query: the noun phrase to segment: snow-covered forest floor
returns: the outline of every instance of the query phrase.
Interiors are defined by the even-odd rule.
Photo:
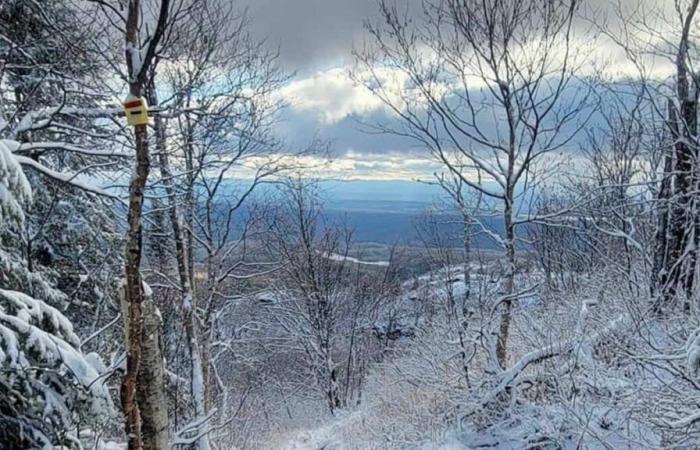
[[[626,287],[599,273],[580,277],[580,285],[565,291],[540,289],[518,307],[512,341],[514,355],[506,377],[490,375],[472,359],[467,377],[462,370],[458,337],[444,312],[450,295],[464,296],[463,266],[453,266],[423,275],[403,285],[402,324],[414,330],[409,336],[397,339],[382,359],[369,370],[361,402],[333,415],[319,413],[313,405],[294,410],[295,418],[284,417],[256,439],[255,448],[306,449],[409,448],[447,449],[476,448],[518,449],[533,448],[660,448],[669,424],[682,420],[683,413],[675,405],[664,411],[663,402],[675,403],[662,392],[677,383],[667,372],[690,370],[694,351],[692,339],[687,343],[672,336],[683,333],[678,316],[666,319],[640,336],[638,309],[644,297],[634,297]],[[474,276],[472,283],[484,297],[499,291],[491,276]],[[544,277],[536,273],[521,277],[520,285],[537,285]],[[435,305],[434,313],[417,312],[427,300]],[[504,378],[512,388],[505,399],[497,399],[493,392],[505,393]],[[645,360],[655,361],[648,368]]]
[[[250,32],[255,19],[229,0],[0,0],[0,449],[202,450],[239,449],[594,449],[699,448],[700,439],[700,106],[700,1],[466,0],[378,1],[352,54],[352,64],[300,79],[284,69],[282,50]],[[319,177],[336,177],[417,179],[439,192],[428,204],[393,195],[411,208],[413,230],[397,232],[396,246],[359,241],[339,210],[327,207]],[[340,134],[361,131],[366,153],[307,130],[311,112],[317,123]],[[378,197],[368,210],[354,194],[353,202],[371,228],[396,211]],[[279,2],[288,13],[305,2]]]

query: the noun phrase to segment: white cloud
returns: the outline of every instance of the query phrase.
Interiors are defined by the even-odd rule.
[[[365,87],[356,85],[349,77],[346,70],[338,68],[325,71],[319,72],[312,77],[293,81],[283,88],[281,94],[291,105],[296,110],[315,113],[320,121],[328,126],[354,114],[363,115],[383,107],[381,101],[375,97]]]
[[[350,76],[347,68],[340,67],[318,72],[311,77],[292,81],[282,88],[279,94],[295,109],[299,111],[315,113],[318,119],[325,125],[331,125],[353,115],[363,116],[379,110],[387,110],[385,104],[364,86],[356,83]],[[383,84],[398,96],[406,82],[406,77],[403,73],[387,69],[381,69],[376,72]]]
[[[423,156],[409,151],[396,151],[378,154],[349,150],[345,154],[328,159],[313,155],[296,156],[280,154],[271,155],[264,157],[254,157],[246,158],[243,164],[230,169],[226,178],[248,179],[253,177],[259,167],[273,160],[278,164],[298,168],[291,171],[297,171],[304,178],[348,180],[371,180],[375,181],[388,180],[432,180],[436,173],[441,173],[446,170],[439,162],[427,155]],[[479,178],[473,170],[465,169],[464,176],[476,182]]]

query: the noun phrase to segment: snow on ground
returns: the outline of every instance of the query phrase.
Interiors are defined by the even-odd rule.
[[[343,429],[351,425],[353,421],[362,420],[361,411],[355,411],[351,413],[340,413],[339,416],[325,424],[313,429],[296,430],[284,435],[280,436],[277,442],[271,444],[271,448],[279,450],[343,450],[351,447],[342,439]]]
[[[384,267],[388,267],[390,263],[387,261],[366,261],[362,260],[352,257],[338,254],[333,253],[323,255],[330,260],[343,262],[342,261],[354,263],[354,264],[367,265]]]
[[[353,440],[353,432],[357,433],[369,419],[365,411],[361,409],[352,412],[342,413],[331,421],[314,429],[298,430],[281,437],[279,442],[271,445],[271,449],[280,450],[344,450],[393,448],[397,447],[391,443],[384,443],[378,442],[369,446],[364,439]],[[469,448],[456,437],[452,436],[439,443],[431,442],[426,442],[408,447],[402,445],[402,448],[417,448],[427,450],[464,450]]]

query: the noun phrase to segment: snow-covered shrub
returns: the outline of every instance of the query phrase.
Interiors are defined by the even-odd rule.
[[[0,440],[6,448],[21,448],[61,444],[68,445],[72,439],[68,431],[76,422],[88,422],[110,412],[109,393],[100,378],[98,356],[93,354],[85,355],[79,351],[80,343],[70,323],[59,311],[43,302],[20,292],[0,289],[0,359],[4,368],[0,373],[0,419],[2,423]]]
[[[24,264],[16,246],[0,240],[0,345],[0,448],[43,448],[58,445],[80,447],[72,431],[79,422],[88,424],[111,411],[110,397],[99,372],[102,368],[98,355],[81,353],[79,337],[73,332],[73,325],[59,310],[47,303],[61,300],[65,297],[53,289],[40,273],[33,272]],[[4,220],[0,225],[0,233],[5,236],[16,236],[24,225],[23,207],[32,199],[31,190],[24,174],[5,145],[0,145],[0,201]],[[18,290],[30,292],[33,296]]]

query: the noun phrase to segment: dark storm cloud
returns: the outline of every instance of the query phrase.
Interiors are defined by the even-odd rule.
[[[378,156],[399,154],[409,157],[429,157],[428,149],[417,140],[394,134],[379,133],[373,125],[380,124],[387,129],[405,131],[403,122],[385,109],[375,109],[360,114],[351,113],[336,121],[326,122],[319,120],[319,112],[312,110],[300,110],[292,107],[285,111],[283,122],[277,130],[287,141],[298,147],[303,147],[305,142],[309,141],[309,136],[316,136],[331,143],[331,153],[333,157],[341,157],[349,153],[359,153]],[[596,128],[602,126],[599,115],[588,116],[593,106],[593,100],[583,101],[588,89],[584,83],[580,84],[572,81],[569,87],[561,93],[561,104],[581,107],[580,118],[572,121],[561,129],[561,136],[557,141],[561,141],[575,132],[582,122],[587,119],[587,128],[591,127]],[[494,116],[490,113],[479,114],[477,120],[483,133],[495,142],[504,131],[505,121],[499,125],[492,124]],[[585,133],[580,133],[579,138],[572,141],[567,147],[573,151],[588,138]],[[486,94],[481,91],[472,91],[469,96],[475,101]]]
[[[362,23],[366,20],[375,21],[378,16],[378,0],[241,0],[241,7],[247,7],[252,19],[251,27],[254,35],[259,39],[267,38],[271,46],[279,46],[281,52],[280,57],[286,69],[303,73],[333,66],[345,65],[352,61],[351,52],[353,43],[360,43],[366,34]],[[650,5],[666,2],[673,3],[669,0],[586,0],[581,3],[583,14],[594,16],[602,21],[604,17],[614,15],[619,1],[625,11],[643,4]],[[421,0],[394,0],[399,7],[405,9],[409,15],[421,15]]]
[[[311,71],[332,66],[345,65],[351,61],[351,50],[354,42],[360,42],[364,35],[363,23],[365,19],[376,18],[378,10],[377,0],[242,0],[242,5],[247,7],[252,18],[252,31],[257,38],[266,38],[273,47],[279,45],[281,61],[287,69],[302,72]],[[399,3],[405,6],[410,4],[418,5],[421,0],[404,0]]]

